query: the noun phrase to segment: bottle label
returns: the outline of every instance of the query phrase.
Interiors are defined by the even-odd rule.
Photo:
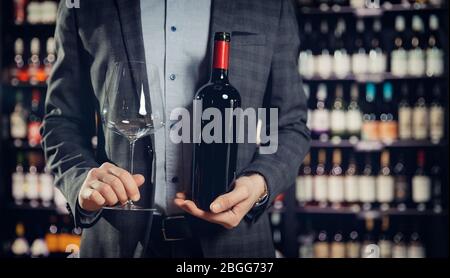
[[[391,62],[391,73],[396,76],[402,77],[407,75],[408,71],[408,63],[407,52],[403,49],[400,49],[392,51]]]
[[[318,202],[326,202],[327,200],[327,178],[324,176],[315,176],[314,179],[314,200]]]
[[[12,176],[12,194],[13,198],[17,201],[20,201],[24,199],[25,195],[25,190],[24,186],[25,182],[24,175],[21,173],[14,173]]]
[[[362,116],[359,110],[348,110],[346,114],[346,120],[347,130],[351,133],[353,133],[360,132],[362,123]]]
[[[423,246],[419,244],[411,244],[408,248],[407,253],[407,257],[410,258],[425,258],[425,251]]]
[[[427,138],[428,132],[428,109],[425,107],[415,107],[413,113],[413,138],[417,140],[423,140]]]
[[[433,49],[428,49],[427,52],[426,57],[427,55],[426,64],[426,68],[427,76],[439,76],[443,74],[444,72],[444,54],[442,50],[435,48],[431,48]]]
[[[359,201],[358,176],[346,176],[344,179],[344,198],[346,202],[355,202]]]
[[[331,113],[330,117],[331,123],[331,129],[333,133],[336,133],[341,134],[345,132],[346,126],[346,116],[344,111],[342,110],[332,110]]]
[[[424,51],[420,49],[414,49],[409,51],[408,56],[408,70],[410,75],[415,76],[423,76],[425,73],[425,62]]]
[[[368,55],[367,55],[364,53],[356,53],[352,55],[352,65],[353,73],[356,75],[362,74],[366,74],[368,70]]]
[[[313,200],[313,180],[312,176],[308,175],[309,176],[301,176],[297,177],[296,184],[296,197],[297,201],[302,202],[309,202]]]
[[[360,196],[359,198],[361,202],[374,202],[376,199],[376,189],[375,178],[371,176],[361,176],[360,179],[360,191],[359,189]]]
[[[362,125],[362,139],[365,140],[378,140],[379,138],[379,122],[377,121],[364,121]]]
[[[323,78],[328,78],[331,76],[332,70],[332,59],[330,55],[328,54],[322,54],[317,57],[316,57],[315,61],[317,62],[317,74]]]
[[[429,177],[425,176],[414,176],[412,180],[412,198],[414,202],[419,203],[424,203],[429,201],[431,197],[431,181]]]
[[[307,78],[310,78],[314,76],[315,70],[315,62],[314,57],[315,57],[310,50],[308,50],[300,52],[299,58],[299,62],[298,67],[299,65],[299,73],[303,76]]]
[[[411,108],[407,107],[401,107],[399,110],[399,137],[404,140],[411,139],[412,135],[412,112]]]
[[[318,109],[314,111],[313,110],[312,121],[312,130],[318,133],[326,132],[330,130],[330,126],[329,111],[325,109]]]
[[[398,130],[398,126],[396,121],[387,121],[385,122],[381,121],[379,125],[379,136],[381,140],[386,141],[394,141],[396,140],[398,136],[397,132]]]
[[[213,67],[217,69],[222,69],[227,70],[229,65],[228,66],[229,60],[229,45],[230,43],[226,41],[215,41],[214,48],[214,60]]]
[[[40,128],[41,123],[39,122],[33,121],[28,124],[28,141],[31,146],[35,146],[39,144],[41,140],[40,129]]]
[[[444,111],[443,107],[435,106],[430,108],[430,136],[433,141],[439,141],[443,138],[444,134]]]
[[[331,202],[336,202],[336,203],[345,201],[344,200],[344,181],[342,176],[329,176],[328,181],[328,200]]]
[[[375,74],[380,74],[385,72],[386,70],[386,54],[382,53],[381,49],[376,49],[378,50],[371,50],[369,56],[369,72]]]
[[[385,176],[381,175],[377,177],[376,184],[377,201],[381,203],[389,203],[393,201],[394,199],[394,180],[392,176]]]
[[[344,51],[338,51],[340,50],[336,51],[335,51],[334,55],[333,66],[333,70],[336,76],[339,77],[343,77],[347,76],[350,72],[351,67],[351,63],[349,55]]]

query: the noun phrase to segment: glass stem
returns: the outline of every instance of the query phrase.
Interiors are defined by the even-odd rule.
[[[134,172],[134,153],[135,145],[135,141],[133,141],[135,140],[131,141],[129,146],[130,148],[130,173],[133,174]]]

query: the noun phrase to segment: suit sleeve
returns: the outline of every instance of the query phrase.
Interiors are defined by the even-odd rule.
[[[55,176],[55,184],[65,196],[74,215],[76,225],[81,226],[87,223],[80,223],[80,219],[76,209],[77,199],[80,188],[91,168],[98,167],[92,147],[91,140],[95,133],[95,100],[89,77],[86,77],[89,72],[89,68],[83,68],[81,64],[80,43],[77,31],[75,15],[75,9],[68,8],[64,5],[65,1],[61,1],[58,11],[55,38],[57,54],[57,59],[48,81],[48,87],[45,105],[45,115],[41,131],[43,137],[42,144],[45,154],[47,165]]]
[[[309,149],[310,143],[310,132],[306,125],[307,117],[307,104],[305,95],[302,88],[302,81],[298,73],[297,63],[300,43],[299,38],[298,24],[291,1],[283,0],[277,34],[275,43],[270,75],[266,97],[268,101],[268,106],[278,108],[278,148],[274,154],[266,154],[258,153],[248,167],[244,168],[243,173],[258,173],[265,177],[269,193],[269,199],[267,203],[271,203],[278,194],[284,191],[294,183],[300,166]]]

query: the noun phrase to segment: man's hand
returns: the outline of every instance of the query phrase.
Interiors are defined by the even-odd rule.
[[[174,203],[183,210],[192,215],[213,223],[219,224],[228,229],[236,227],[244,217],[253,207],[259,198],[263,196],[266,190],[265,180],[260,174],[253,174],[255,175],[241,177],[236,180],[232,191],[216,198],[210,205],[210,212],[203,211],[197,207],[193,201],[185,199],[184,193],[177,193]]]
[[[78,201],[81,208],[88,211],[98,211],[104,206],[113,206],[119,202],[124,204],[127,200],[138,201],[140,198],[139,187],[144,184],[145,178],[141,175],[132,175],[127,171],[116,166],[110,163],[104,163],[98,168],[94,168],[90,170],[79,192]]]

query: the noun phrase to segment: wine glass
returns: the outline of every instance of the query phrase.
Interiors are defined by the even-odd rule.
[[[134,170],[134,151],[136,141],[144,137],[152,134],[165,125],[165,116],[164,107],[161,90],[159,86],[160,81],[157,67],[152,65],[147,66],[145,62],[135,61],[128,62],[119,62],[114,64],[110,72],[111,75],[106,90],[104,103],[101,112],[101,116],[104,127],[121,136],[125,137],[129,143],[129,165],[128,170],[132,175]],[[127,210],[155,210],[150,208],[144,208],[136,205],[129,199],[125,204],[109,207],[105,207],[106,209]],[[149,86],[149,78],[152,85],[153,86]]]

